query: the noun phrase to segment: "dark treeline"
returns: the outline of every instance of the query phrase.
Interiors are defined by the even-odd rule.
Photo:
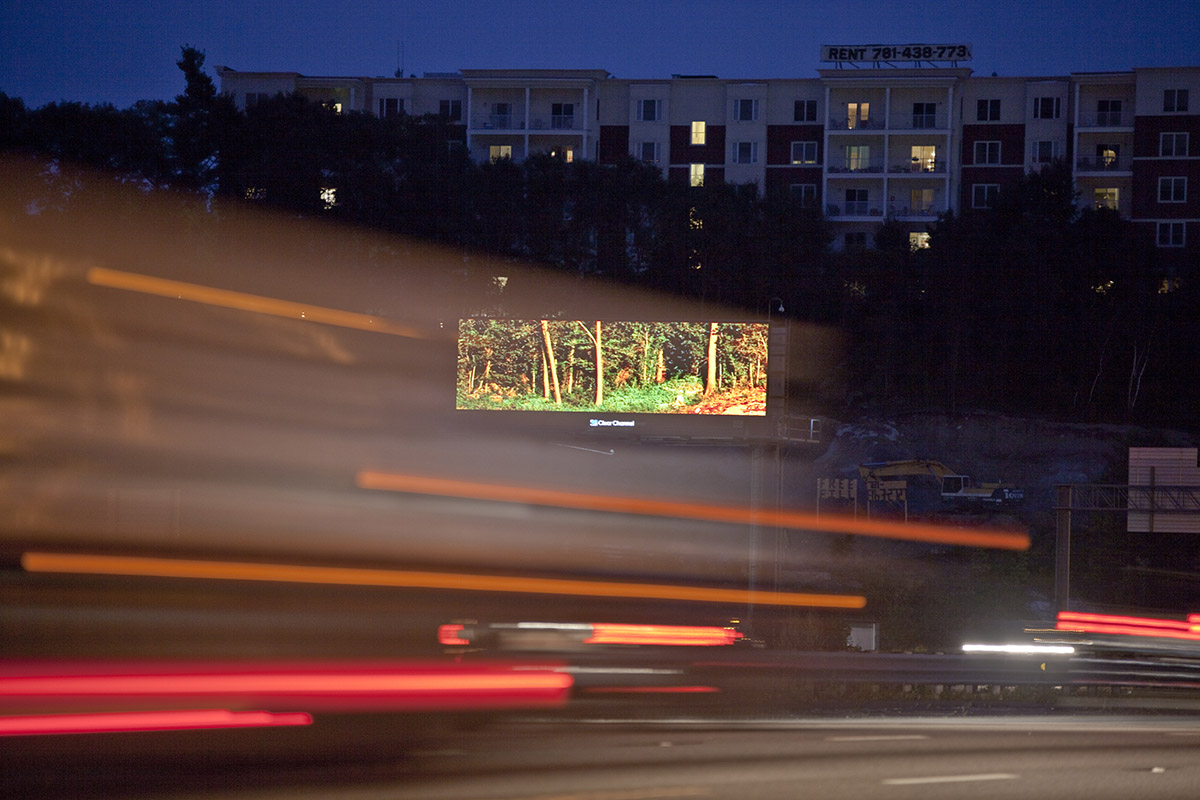
[[[185,89],[173,102],[141,102],[128,109],[56,102],[34,110],[0,93],[0,148],[53,162],[70,162],[111,171],[125,182],[196,192],[209,204],[245,203],[338,220],[443,243],[482,255],[474,264],[526,259],[588,279],[619,281],[735,308],[762,319],[770,298],[782,299],[789,318],[837,326],[846,341],[846,358],[827,383],[824,412],[835,413],[849,405],[875,409],[990,410],[1088,420],[1195,426],[1200,420],[1200,385],[1193,376],[1200,359],[1200,325],[1195,274],[1160,262],[1157,248],[1112,210],[1078,210],[1069,168],[1057,163],[1001,194],[996,209],[945,215],[929,227],[930,247],[911,250],[906,227],[887,220],[870,249],[834,251],[832,227],[817,209],[802,208],[789,192],[760,194],[754,186],[713,185],[694,188],[664,179],[657,168],[629,159],[610,166],[540,154],[522,161],[475,164],[465,151],[462,128],[435,117],[341,114],[297,95],[280,95],[240,112],[203,71],[204,54],[185,47],[179,62]],[[38,203],[37,213],[53,213],[53,203]]]

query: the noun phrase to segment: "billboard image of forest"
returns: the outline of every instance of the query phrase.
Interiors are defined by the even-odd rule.
[[[765,416],[766,412],[766,375],[768,324],[759,322],[632,322],[626,321],[465,319],[459,324],[456,408],[466,410],[509,410]]]

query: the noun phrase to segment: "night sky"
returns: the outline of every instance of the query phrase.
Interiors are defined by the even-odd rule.
[[[1189,0],[949,0],[938,2],[727,0],[384,0],[205,0],[196,3],[159,0],[0,0],[0,90],[34,107],[61,100],[111,104],[123,109],[140,99],[171,99],[182,90],[182,77],[174,64],[184,43],[207,52],[206,67],[221,65],[243,70],[296,71],[309,75],[391,76],[401,62],[406,74],[474,68],[601,68],[621,78],[665,78],[674,73],[715,74],[723,78],[816,77],[820,44],[971,43],[975,59],[964,64],[980,75],[1050,75],[1156,66],[1200,65],[1200,2]]]

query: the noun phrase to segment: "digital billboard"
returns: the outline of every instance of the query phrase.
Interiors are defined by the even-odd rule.
[[[459,321],[456,409],[479,411],[540,411],[619,415],[640,414],[763,417],[767,414],[768,323],[760,322],[714,322],[500,319],[471,318]],[[592,425],[620,424],[620,420],[595,420]]]

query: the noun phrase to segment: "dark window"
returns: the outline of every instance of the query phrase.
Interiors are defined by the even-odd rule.
[[[1163,108],[1164,112],[1184,112],[1188,110],[1188,89],[1168,89],[1164,91],[1164,104]]]
[[[1061,99],[1057,97],[1041,97],[1034,100],[1034,119],[1058,119],[1061,114]]]
[[[814,122],[817,120],[816,111],[817,104],[815,100],[796,100],[794,106],[794,121],[799,122]]]
[[[441,100],[439,104],[439,113],[442,118],[451,121],[461,121],[462,117],[462,104],[460,100]]]
[[[913,103],[913,128],[922,129],[936,128],[936,107],[935,103]]]
[[[977,105],[977,121],[999,121],[1000,117],[1000,99],[979,99]]]

